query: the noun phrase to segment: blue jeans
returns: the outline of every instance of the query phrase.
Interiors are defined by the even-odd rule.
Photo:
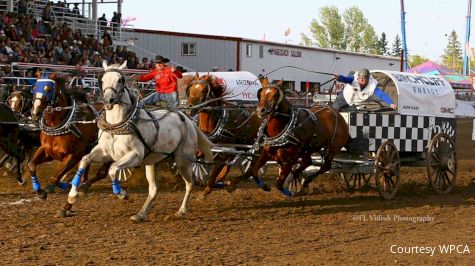
[[[162,103],[167,107],[173,107],[177,101],[177,93],[175,92],[167,94],[155,92],[150,94],[150,95],[143,99],[143,104],[148,105],[156,105],[160,103],[161,105]]]

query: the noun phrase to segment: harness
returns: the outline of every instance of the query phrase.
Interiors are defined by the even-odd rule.
[[[74,134],[78,138],[81,134],[80,130],[76,127],[75,123],[77,115],[79,114],[80,108],[78,108],[75,99],[71,98],[72,103],[72,107],[68,113],[66,118],[60,125],[51,127],[46,125],[45,122],[44,115],[40,121],[40,128],[46,135],[51,136],[55,136],[64,135],[70,133]],[[53,107],[50,106],[45,110],[51,112],[53,111]]]
[[[263,142],[259,145],[268,145],[272,147],[280,147],[284,146],[288,144],[297,145],[301,145],[300,140],[294,135],[296,128],[302,124],[297,124],[298,120],[298,112],[302,111],[306,112],[309,118],[315,123],[317,119],[314,113],[307,109],[303,108],[296,109],[296,111],[292,110],[289,123],[287,123],[283,130],[276,136],[272,137],[266,137],[264,131],[268,122],[267,117],[263,122],[259,130],[259,136],[263,136]],[[258,140],[261,138],[258,136]]]
[[[153,151],[144,139],[142,135],[136,125],[140,118],[140,110],[144,110],[154,124],[157,130],[156,137],[155,139],[157,139],[160,127],[157,118],[151,114],[151,112],[143,108],[139,107],[139,102],[133,95],[128,92],[129,97],[132,102],[133,107],[128,110],[126,118],[122,121],[115,124],[111,124],[106,121],[105,113],[103,110],[100,114],[98,118],[97,124],[100,129],[112,135],[130,135],[132,134],[138,138],[146,148],[149,153]],[[129,90],[124,85],[124,89],[118,93],[116,89],[111,87],[104,88],[104,91],[110,89],[114,91],[117,95],[121,95],[122,99],[125,90]],[[114,69],[110,69],[105,72],[118,72],[123,78],[122,73],[118,70]]]

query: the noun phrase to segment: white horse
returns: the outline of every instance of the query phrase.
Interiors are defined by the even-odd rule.
[[[80,178],[86,166],[93,162],[114,161],[110,167],[109,174],[112,181],[113,192],[118,195],[125,195],[126,193],[120,186],[118,180],[122,179],[120,174],[124,170],[144,164],[146,176],[149,186],[149,194],[140,212],[130,218],[135,221],[141,221],[145,219],[157,194],[157,187],[155,175],[155,165],[160,161],[170,156],[174,158],[178,171],[186,183],[186,192],[181,206],[176,215],[180,216],[185,214],[193,185],[192,176],[192,164],[195,159],[195,150],[198,149],[204,153],[206,162],[211,162],[213,156],[211,150],[213,145],[195,124],[190,119],[180,112],[176,111],[160,110],[148,112],[137,105],[137,101],[125,86],[125,79],[121,72],[126,66],[126,61],[121,65],[108,65],[104,60],[103,65],[105,72],[100,81],[103,95],[105,113],[104,111],[97,122],[100,129],[98,143],[89,154],[84,156],[81,161],[68,196],[68,202],[62,211],[64,215],[77,200],[78,187],[80,186]]]

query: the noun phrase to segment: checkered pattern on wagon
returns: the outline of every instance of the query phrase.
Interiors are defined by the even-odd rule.
[[[421,152],[425,150],[429,142],[431,133],[430,129],[430,125],[434,125],[435,121],[435,117],[379,113],[348,113],[344,116],[349,126],[350,134],[353,139],[368,139],[368,151],[376,151],[383,142],[391,140],[395,145],[399,152]]]

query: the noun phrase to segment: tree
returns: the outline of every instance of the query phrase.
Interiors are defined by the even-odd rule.
[[[387,48],[388,42],[386,38],[386,34],[383,32],[382,31],[381,37],[378,41],[377,45],[378,51],[378,53],[376,54],[383,55],[388,55],[388,46]]]
[[[414,67],[423,63],[429,61],[429,59],[419,55],[410,55],[408,59],[409,68],[410,67]]]
[[[334,6],[330,6],[328,7],[322,7],[320,10],[320,21],[313,19],[310,26],[310,30],[312,34],[316,44],[318,47],[345,50],[345,45],[343,41],[344,31],[344,26],[340,15],[337,8]]]
[[[373,27],[368,22],[359,8],[354,6],[344,11],[343,15],[343,19],[336,7],[332,6],[329,6],[320,8],[319,13],[319,20],[313,19],[310,25],[310,30],[312,34],[312,39],[308,38],[305,34],[301,34],[301,44],[306,45],[315,45],[319,47],[326,48],[359,52],[373,53],[377,54],[377,45],[378,39]]]
[[[444,55],[442,55],[442,64],[447,67],[454,70],[455,71],[461,71],[462,67],[462,55],[461,44],[458,40],[457,34],[454,29],[448,37],[448,42],[447,46],[444,51]]]
[[[400,35],[396,35],[395,39],[392,45],[391,55],[395,57],[400,57],[402,52],[401,44],[401,40],[399,36]]]
[[[359,8],[355,6],[345,9],[343,16],[344,20],[345,32],[344,38],[348,51],[359,52],[373,53],[376,45],[377,39],[374,29],[368,22]]]
[[[305,34],[303,33],[299,34],[301,35],[301,40],[300,45],[309,47],[313,46],[312,40]]]

